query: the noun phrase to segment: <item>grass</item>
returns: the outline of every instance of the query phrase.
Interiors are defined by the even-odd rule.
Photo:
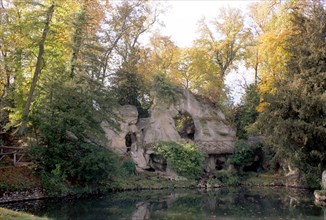
[[[46,220],[50,218],[42,217],[37,217],[33,215],[22,212],[18,212],[3,208],[0,208],[0,219],[13,220]]]
[[[257,176],[257,173],[249,173],[242,177],[241,183],[242,185],[259,186],[280,186],[285,185],[285,177],[282,175],[278,173],[262,173]]]
[[[15,191],[20,191],[24,190],[41,186],[40,180],[39,179],[33,172],[33,171],[32,167],[24,166],[20,166],[22,167],[0,167],[0,191],[6,191],[4,190]]]

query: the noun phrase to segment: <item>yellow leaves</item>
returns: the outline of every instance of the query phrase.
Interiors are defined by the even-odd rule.
[[[261,100],[260,104],[256,107],[256,109],[258,112],[263,112],[266,108],[267,107],[271,104],[269,103],[264,101],[262,97]]]
[[[285,10],[282,5],[274,6],[273,10],[278,12],[275,14],[270,14],[269,20],[264,20],[264,23],[260,25],[264,32],[262,32],[258,38],[257,49],[259,50],[260,58],[260,69],[259,73],[261,78],[261,82],[259,83],[259,87],[261,94],[273,93],[273,83],[278,79],[285,77],[286,67],[291,55],[288,50],[290,37],[297,33],[293,29],[290,16]],[[261,112],[265,108],[265,104],[262,103],[259,107]],[[265,5],[266,6],[270,7],[271,6]]]

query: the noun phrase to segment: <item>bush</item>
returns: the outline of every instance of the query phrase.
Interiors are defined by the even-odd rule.
[[[134,175],[136,170],[136,166],[134,162],[130,159],[126,159],[128,160],[124,160],[122,163],[122,165],[121,165],[124,172],[127,176],[132,176]]]
[[[158,97],[163,100],[170,103],[175,101],[177,97],[177,93],[175,89],[175,87],[169,79],[163,74],[157,74],[154,79],[154,83],[153,87],[154,89],[157,93],[157,97]]]
[[[66,190],[59,190],[69,183],[71,185],[76,185],[84,187],[98,185],[106,181],[110,181],[112,177],[116,175],[118,168],[117,169],[118,160],[117,155],[105,148],[97,145],[79,142],[68,142],[63,144],[58,144],[47,146],[38,145],[31,147],[29,151],[32,159],[37,165],[37,169],[41,176],[45,187],[51,190],[54,188],[59,188],[58,193],[60,194]]]
[[[105,148],[100,146],[83,143],[80,147],[83,152],[83,154],[80,159],[75,165],[77,165],[75,172],[70,173],[75,174],[78,179],[92,185],[100,183],[103,181],[111,180],[116,174],[118,169],[117,165],[118,163],[118,157],[111,151]]]
[[[71,193],[72,191],[72,189],[69,184],[67,180],[65,175],[61,173],[59,164],[58,166],[57,164],[57,168],[50,173],[42,172],[40,174],[40,180],[41,178],[43,188],[48,192],[49,196],[65,196]],[[59,171],[58,169],[59,167]]]
[[[153,147],[156,152],[164,157],[173,170],[179,174],[186,177],[193,178],[199,177],[201,173],[202,169],[201,168],[201,164],[204,158],[204,156],[197,147],[191,144],[187,143],[165,142],[159,142],[155,143]]]
[[[112,108],[115,103],[112,93],[106,89],[103,85],[89,78],[85,75],[81,74],[72,79],[63,77],[54,78],[44,85],[45,92],[40,101],[34,103],[33,110],[30,115],[31,127],[34,133],[37,144],[29,148],[31,158],[37,165],[37,170],[40,175],[44,185],[51,190],[57,186],[59,194],[66,192],[65,186],[74,186],[74,191],[78,188],[86,189],[92,186],[100,187],[101,184],[109,180],[117,173],[118,159],[114,153],[107,149],[96,144],[89,143],[89,137],[97,143],[104,143],[106,140],[101,124],[103,121],[107,121],[113,128],[117,128],[117,116],[113,113]],[[73,134],[73,138],[66,137],[68,133]]]
[[[235,153],[231,155],[230,160],[231,163],[237,166],[243,166],[251,162],[254,156],[254,151],[253,147],[252,147],[243,140],[238,140],[235,145],[236,147]]]
[[[228,186],[236,186],[240,184],[240,181],[236,175],[228,171],[220,170],[222,171],[218,171],[217,176],[216,178],[222,183]]]

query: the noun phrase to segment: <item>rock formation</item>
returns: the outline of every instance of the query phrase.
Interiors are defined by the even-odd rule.
[[[324,170],[322,174],[321,188],[323,189],[319,190],[316,190],[314,191],[315,201],[316,204],[321,206],[326,207],[326,170]]]
[[[322,174],[322,181],[321,186],[323,190],[326,190],[326,170],[324,170]]]
[[[233,153],[236,131],[227,122],[224,114],[209,101],[202,97],[194,95],[189,91],[181,88],[176,88],[177,96],[174,102],[166,102],[161,100],[153,93],[154,100],[150,112],[150,118],[138,118],[138,113],[136,107],[128,105],[122,106],[115,111],[121,118],[120,127],[120,131],[114,131],[103,122],[103,128],[109,141],[109,147],[121,155],[125,154],[129,152],[137,166],[138,170],[153,170],[161,172],[168,172],[170,177],[175,175],[169,168],[164,159],[157,155],[155,155],[153,150],[149,147],[151,143],[159,141],[173,141],[177,142],[183,140],[191,141],[209,156],[205,163],[208,170],[221,166],[225,163],[227,159],[226,155]]]

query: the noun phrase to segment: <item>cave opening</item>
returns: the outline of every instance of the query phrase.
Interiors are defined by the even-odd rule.
[[[189,113],[185,112],[179,112],[179,114],[174,118],[175,122],[175,126],[181,138],[194,140],[195,132],[195,125],[192,117]]]
[[[162,156],[157,154],[150,154],[150,164],[151,168],[153,168],[155,170],[165,172],[167,169],[167,163],[166,159]]]
[[[136,133],[133,133],[129,132],[125,137],[125,143],[127,150],[127,152],[131,151],[131,148],[134,143],[136,143],[137,140]]]

